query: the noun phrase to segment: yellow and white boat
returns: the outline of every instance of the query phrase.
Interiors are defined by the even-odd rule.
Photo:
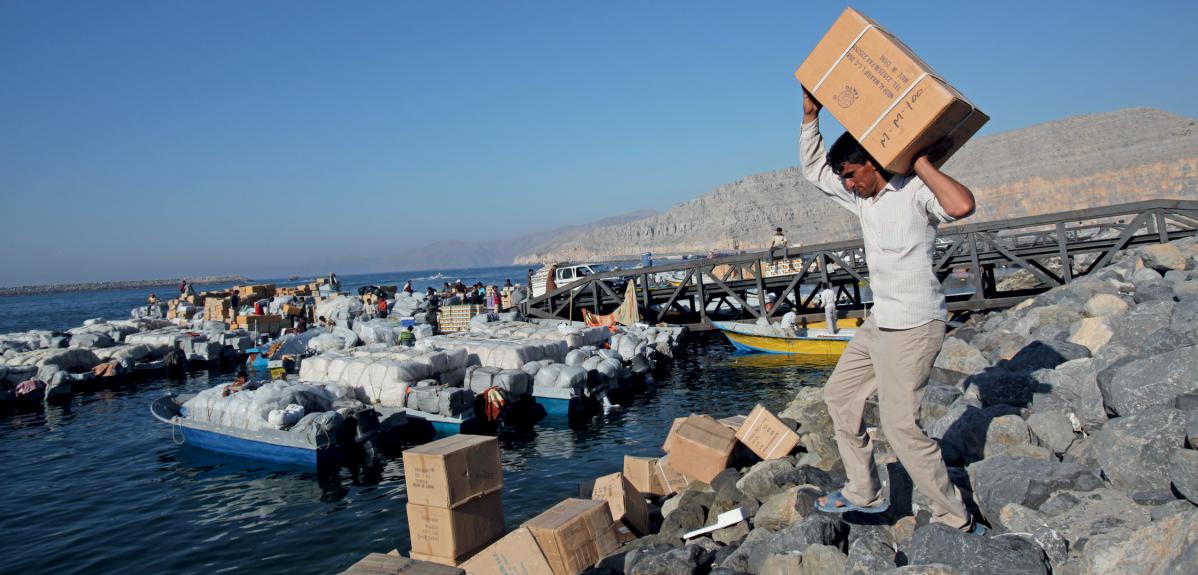
[[[722,331],[735,348],[741,351],[759,353],[816,355],[821,356],[840,356],[853,336],[859,320],[849,318],[837,320],[837,330],[834,334],[829,330],[824,322],[813,323],[804,328],[796,328],[793,335],[783,334],[781,327],[729,322],[713,322],[714,326]]]

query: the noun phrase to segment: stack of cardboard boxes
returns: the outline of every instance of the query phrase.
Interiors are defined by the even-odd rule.
[[[281,315],[269,314],[264,315],[239,315],[236,319],[236,327],[261,334],[269,334],[276,337],[285,326],[283,317]]]
[[[412,546],[411,558],[455,566],[501,537],[504,529],[502,494],[503,483],[497,438],[468,435],[457,435],[407,450],[403,454],[408,499],[407,512]]]
[[[763,406],[759,405],[747,416],[735,416],[718,420],[706,415],[694,415],[675,419],[662,449],[668,454],[660,458],[624,456],[624,475],[635,488],[645,495],[666,496],[681,490],[691,481],[696,480],[709,483],[732,462],[734,451],[739,443],[763,459],[777,459],[789,455],[799,444],[798,434]]]
[[[228,322],[232,320],[232,310],[230,298],[223,296],[209,296],[204,299],[204,306],[205,320]]]
[[[277,290],[273,284],[257,284],[253,285],[238,286],[237,289],[240,297],[241,305],[251,304],[259,300],[273,298]]]

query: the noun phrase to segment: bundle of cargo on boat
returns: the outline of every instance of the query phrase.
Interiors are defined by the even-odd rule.
[[[611,333],[607,328],[601,327],[575,326],[563,324],[556,326],[545,326],[523,321],[498,321],[478,322],[472,321],[470,325],[472,333],[513,340],[531,339],[536,340],[564,341],[569,349],[577,349],[584,346],[599,346],[608,341]]]
[[[314,385],[275,380],[254,389],[235,391],[231,384],[222,384],[200,392],[183,404],[183,414],[190,419],[250,431],[277,429],[291,429],[306,419],[310,421],[337,417],[319,415],[343,407],[356,407],[356,401],[347,394],[347,390],[333,385]]]
[[[511,339],[492,337],[468,333],[455,333],[429,337],[421,339],[421,344],[446,349],[465,349],[472,358],[477,358],[477,364],[504,369],[521,369],[527,362],[548,359],[558,362],[563,361],[568,350],[566,342],[561,340]]]
[[[405,406],[407,388],[418,382],[433,379],[442,384],[460,386],[465,377],[466,367],[471,363],[465,349],[445,350],[434,350],[419,348],[390,348],[385,350],[362,349],[349,353],[330,352],[307,358],[302,362],[299,375],[301,381],[334,383],[352,388],[357,391],[359,398],[367,403],[398,407]]]

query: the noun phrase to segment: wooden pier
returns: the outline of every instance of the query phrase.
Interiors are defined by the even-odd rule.
[[[838,309],[859,314],[869,302],[865,295],[869,277],[861,239],[800,247],[776,254],[760,251],[594,274],[522,303],[522,310],[528,317],[582,319],[582,310],[607,314],[623,302],[625,294],[609,285],[611,278],[625,278],[634,287],[642,318],[651,323],[666,321],[699,329],[709,328],[713,319],[752,319],[777,316],[791,309],[805,316],[822,317],[822,309],[813,305],[814,296],[830,285],[838,294]],[[1002,309],[1048,289],[1071,282],[1111,263],[1114,253],[1130,247],[1170,241],[1198,234],[1198,201],[1154,200],[1120,205],[941,228],[932,268],[946,289],[950,312]],[[1034,285],[1000,290],[1001,278],[1018,270],[1030,272]],[[767,310],[766,299],[759,294],[775,294],[775,304]]]

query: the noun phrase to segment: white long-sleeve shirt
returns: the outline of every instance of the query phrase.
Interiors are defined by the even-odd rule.
[[[816,120],[801,126],[800,155],[804,177],[840,205],[857,215],[861,223],[866,257],[874,303],[873,314],[878,327],[889,329],[907,329],[923,325],[930,321],[947,319],[947,308],[941,285],[932,270],[936,231],[939,224],[953,221],[924,182],[916,175],[894,175],[884,188],[871,198],[863,198],[846,189],[841,180],[827,163],[824,143]]]

